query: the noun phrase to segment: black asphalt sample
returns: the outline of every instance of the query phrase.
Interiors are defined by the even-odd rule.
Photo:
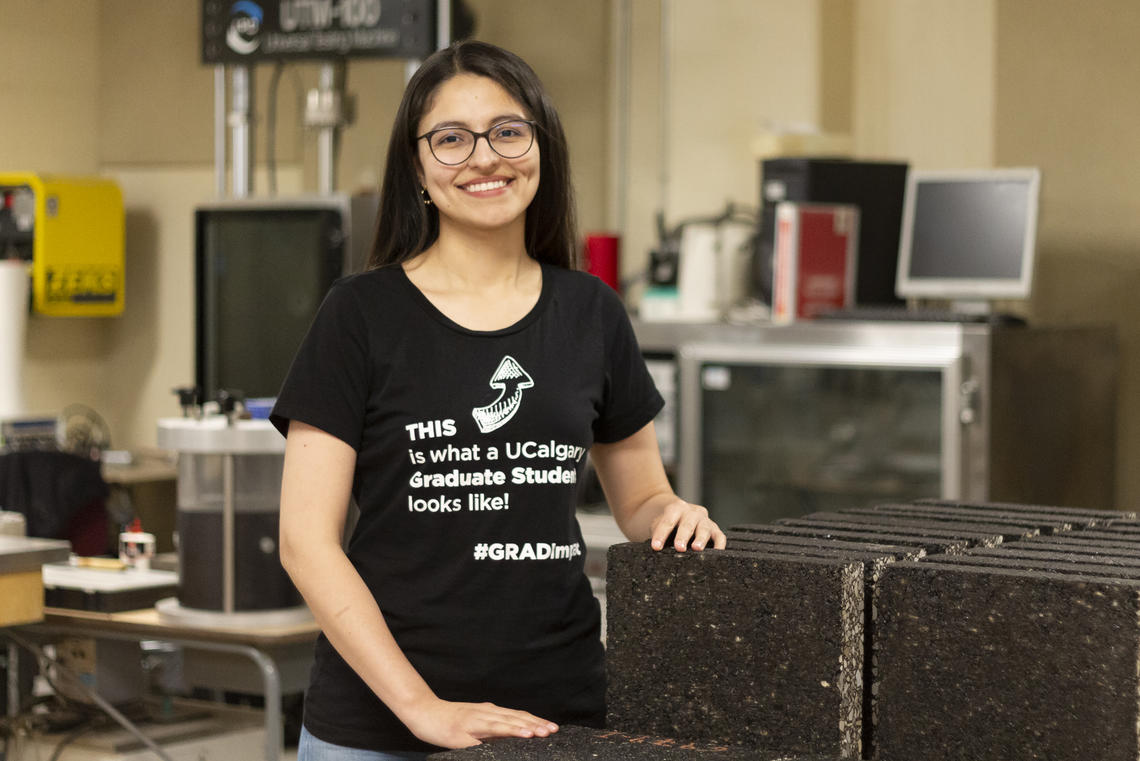
[[[1104,526],[1072,532],[1074,536],[1078,536],[1082,539],[1097,539],[1127,543],[1140,546],[1140,533],[1129,530],[1114,530],[1114,526]]]
[[[984,556],[972,554],[963,555],[929,556],[924,560],[931,563],[994,568],[1000,568],[1066,574],[1076,574],[1086,576],[1107,577],[1113,579],[1131,579],[1140,578],[1140,568],[1123,564],[1110,562],[1105,559],[1087,560],[1068,564],[1054,560],[1038,557],[1022,558],[1009,555],[1000,555]]]
[[[677,553],[670,548],[656,553],[645,542],[611,546],[607,563],[607,726],[620,732],[660,735],[694,743],[715,742],[738,748],[859,758],[861,748],[864,587],[864,564],[847,560],[732,550]]]
[[[1085,536],[1083,532],[1078,531],[1054,536],[1042,536],[1029,538],[1018,542],[1018,546],[1026,547],[1049,546],[1080,548],[1086,548],[1090,550],[1109,550],[1113,549],[1125,552],[1140,550],[1140,542],[1123,537],[1118,537],[1114,539],[1106,539]]]
[[[887,515],[913,519],[924,519],[937,522],[960,523],[995,524],[1034,528],[1044,534],[1068,532],[1075,527],[1088,527],[1096,524],[1094,519],[1074,519],[1069,516],[1023,512],[1000,512],[996,510],[905,504],[884,504],[865,508],[848,508],[838,511],[843,515]]]
[[[1125,530],[1135,532],[1140,530],[1140,521],[1129,519],[1120,519],[1117,520],[1106,522],[1105,526],[1114,530]]]
[[[1014,564],[1019,560],[965,555],[943,564],[930,558],[887,566],[878,583],[876,758],[885,761],[913,761],[917,748],[936,752],[938,758],[977,761],[1029,759],[1056,761],[1135,761],[1140,746],[1137,663],[1140,644],[1140,578],[1093,577],[1080,572],[1086,565],[1057,565],[1070,573],[962,564],[983,561]]]
[[[949,538],[965,539],[970,545],[992,546],[1002,542],[1006,533],[1014,538],[1023,536],[1023,529],[1019,527],[1007,527],[1007,532],[987,527],[975,529],[972,524],[964,524],[952,525],[927,523],[918,525],[907,525],[908,521],[885,522],[861,522],[843,519],[848,517],[841,514],[817,513],[802,517],[780,519],[777,523],[782,526],[826,528],[832,530],[888,531],[894,534],[909,534],[916,537]]]
[[[734,526],[726,533],[730,539],[734,537],[743,538],[750,534],[793,536],[893,544],[918,547],[930,554],[960,552],[973,545],[971,540],[964,538],[921,536],[914,533],[894,532],[872,525],[863,526],[860,530],[847,530],[815,525],[803,526],[791,526],[771,524],[742,524]],[[1000,535],[988,535],[988,547],[1000,543]]]
[[[432,761],[841,761],[837,756],[793,756],[784,753],[735,748],[724,744],[708,743],[687,743],[671,738],[601,729],[592,729],[574,726],[564,726],[548,738],[504,738],[491,740],[470,748],[437,753],[429,756]]]
[[[991,509],[1008,512],[1025,512],[1051,514],[1058,514],[1071,517],[1076,522],[1083,520],[1096,521],[1098,526],[1101,522],[1113,522],[1123,520],[1136,520],[1138,516],[1135,512],[1114,510],[1092,509],[1063,506],[1047,506],[1000,502],[946,500],[935,498],[923,498],[913,501],[917,505],[931,505],[980,509]]]
[[[1080,564],[1101,564],[1126,568],[1140,568],[1140,553],[1125,555],[1116,550],[1112,550],[1100,553],[1067,549],[1033,549],[1019,546],[1018,542],[995,548],[982,548],[971,550],[966,555],[975,557],[979,556],[996,559],[1011,558],[1027,561],[1037,561],[1050,566]],[[939,559],[951,556],[929,556],[931,562],[947,562]],[[1057,569],[1066,571],[1070,569]]]
[[[1004,547],[1016,548],[1022,551],[1047,551],[1047,553],[1083,553],[1087,555],[1117,555],[1123,557],[1140,557],[1140,542],[1103,541],[1095,539],[1079,539],[1069,534],[1065,534],[1060,537],[1037,537],[1016,542],[1011,542]]]
[[[1140,525],[1132,523],[1115,523],[1107,525],[1092,527],[1081,532],[1082,533],[1109,535],[1118,535],[1129,540],[1140,541]]]
[[[810,514],[797,519],[781,519],[790,523],[794,521],[810,521],[826,523],[842,522],[914,529],[957,532],[963,531],[984,534],[1000,534],[1004,542],[1039,535],[1041,530],[1035,525],[1024,524],[974,521],[961,516],[953,518],[934,517],[910,514],[902,514],[855,510],[850,512],[827,513],[823,512]]]
[[[861,562],[864,568],[864,627],[862,747],[865,756],[870,756],[874,747],[874,716],[876,709],[871,687],[874,682],[875,655],[873,650],[875,618],[876,584],[884,569],[888,564],[902,560],[916,560],[926,555],[921,547],[886,546],[871,544],[860,545],[852,542],[838,542],[832,539],[815,537],[805,540],[814,543],[808,546],[790,546],[782,543],[768,544],[764,541],[771,535],[748,534],[743,538],[730,538],[729,547],[743,551],[778,553],[795,553],[807,556],[839,558]],[[729,531],[729,537],[736,537],[736,532]]]
[[[796,547],[847,549],[855,551],[872,552],[900,556],[921,555],[925,551],[916,544],[906,545],[861,541],[850,541],[841,539],[789,534],[769,534],[745,531],[730,530],[725,531],[728,541],[726,549],[738,549],[755,550],[757,545],[768,545],[776,552],[782,547],[789,549]]]

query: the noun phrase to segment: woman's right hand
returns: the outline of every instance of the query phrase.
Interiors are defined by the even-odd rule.
[[[470,703],[446,701],[433,697],[423,705],[407,712],[401,718],[415,735],[423,741],[449,749],[455,749],[480,744],[482,740],[494,737],[545,737],[557,731],[558,725],[526,712],[504,708],[491,703]]]

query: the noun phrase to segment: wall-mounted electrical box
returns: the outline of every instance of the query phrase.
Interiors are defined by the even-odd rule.
[[[121,314],[124,305],[125,223],[122,195],[116,183],[105,178],[0,172],[0,258],[21,259],[32,263],[33,307],[37,313],[58,316],[109,316]]]

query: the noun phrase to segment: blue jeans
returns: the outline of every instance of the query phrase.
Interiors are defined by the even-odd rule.
[[[421,761],[427,758],[427,753],[408,751],[373,751],[341,746],[326,742],[315,737],[302,726],[298,747],[297,761]]]

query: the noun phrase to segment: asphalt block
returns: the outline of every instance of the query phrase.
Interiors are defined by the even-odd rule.
[[[1092,527],[1081,532],[1081,533],[1118,536],[1126,540],[1140,542],[1140,525],[1133,522],[1119,522],[1107,525]]]
[[[1140,744],[1137,657],[1140,647],[1140,579],[1084,575],[1081,565],[1065,565],[1069,572],[1011,566],[1016,559],[981,558],[997,565],[975,564],[955,557],[952,563],[929,558],[887,566],[878,582],[876,758],[886,761],[912,760],[918,748],[937,752],[937,758],[976,761],[1034,759],[1057,761],[1135,761]]]
[[[1137,514],[1132,511],[1093,509],[1065,506],[1038,505],[1002,502],[950,500],[935,498],[916,499],[913,504],[924,505],[931,505],[993,510],[1003,512],[1025,512],[1043,514],[1059,514],[1077,523],[1086,522],[1093,526],[1124,520],[1137,520]]]
[[[1045,542],[1089,546],[1116,546],[1122,549],[1133,549],[1140,548],[1140,542],[1134,537],[1100,531],[1098,526],[1097,529],[1079,530],[1057,535],[1032,537],[1023,541],[1027,544]]]
[[[1140,568],[1140,553],[1134,552],[1128,553],[1117,550],[1098,551],[1049,548],[1032,548],[1019,546],[1023,543],[1013,543],[997,548],[982,548],[969,551],[968,556],[998,559],[1014,559],[1026,561],[1036,561],[1049,568],[1064,573],[1067,566],[1087,564],[1100,564],[1115,568]],[[942,562],[939,556],[929,558],[934,562]]]
[[[911,504],[883,504],[865,508],[849,508],[840,510],[839,514],[889,515],[912,519],[925,519],[939,522],[954,523],[996,524],[1036,529],[1036,533],[1048,534],[1067,532],[1076,527],[1087,527],[1099,525],[1094,519],[1076,519],[1058,514],[1035,513],[1024,511],[1001,511],[990,509]]]
[[[787,519],[788,521],[805,520],[824,522],[842,522],[879,525],[912,529],[959,532],[963,531],[979,534],[999,534],[1004,541],[1036,536],[1041,533],[1038,527],[1027,524],[1006,524],[995,522],[970,521],[961,516],[955,519],[946,519],[935,516],[924,516],[911,513],[897,514],[871,511],[866,512],[814,513],[799,519]]]
[[[1104,526],[1073,532],[1073,535],[1078,536],[1082,539],[1093,540],[1097,539],[1125,543],[1140,547],[1140,530],[1132,528],[1112,526]]]
[[[839,529],[810,523],[804,526],[795,526],[771,524],[743,524],[734,526],[726,533],[729,538],[746,538],[750,535],[763,535],[809,537],[824,540],[867,542],[875,544],[888,544],[917,547],[929,554],[959,552],[964,551],[973,545],[970,539],[944,536],[936,537],[909,532],[887,530],[880,526],[868,525],[855,529]],[[989,547],[1000,543],[1000,535],[989,535]]]
[[[548,738],[505,738],[492,740],[466,749],[437,753],[428,757],[432,761],[840,761],[837,756],[794,756],[783,753],[734,748],[724,744],[683,742],[673,738],[565,725]]]
[[[988,527],[976,529],[966,523],[954,526],[925,523],[921,525],[914,525],[909,521],[885,522],[860,522],[848,520],[841,514],[816,513],[801,517],[780,519],[777,523],[782,526],[797,527],[813,527],[834,530],[862,531],[867,532],[876,531],[889,532],[896,535],[903,534],[918,537],[961,539],[966,540],[969,546],[993,546],[1003,541],[1003,533]],[[1014,535],[1021,536],[1021,528],[1014,528]]]
[[[617,731],[673,737],[687,743],[716,742],[735,748],[853,758],[860,758],[863,693],[864,603],[864,564],[839,558],[731,550],[678,553],[670,549],[654,552],[645,542],[611,546],[607,563],[607,726]]]
[[[789,545],[779,541],[769,544],[768,539],[784,540],[784,537],[760,534],[744,534],[742,538],[736,538],[736,532],[729,531],[729,548],[762,553],[795,553],[807,556],[838,558],[860,562],[864,569],[864,635],[863,680],[862,748],[865,758],[871,754],[875,745],[873,716],[876,710],[872,688],[874,681],[875,655],[873,649],[877,599],[877,582],[884,570],[889,564],[903,560],[918,560],[926,555],[922,547],[887,546],[870,543],[863,544],[818,537],[795,537],[796,541],[812,543],[808,545]]]
[[[769,534],[729,529],[726,533],[728,549],[744,549],[753,550],[758,546],[769,546],[774,549],[813,548],[845,549],[863,552],[875,552],[907,559],[918,559],[925,551],[917,544],[901,545],[869,541],[847,540],[809,535]]]
[[[1090,559],[1079,559],[1075,562],[1067,563],[1057,559],[1045,558],[1038,555],[1026,558],[1005,554],[987,556],[972,554],[950,556],[929,556],[927,562],[967,566],[1049,572],[1056,574],[1073,574],[1094,577],[1106,577],[1110,579],[1140,579],[1140,567],[1116,561],[1110,558]]]

